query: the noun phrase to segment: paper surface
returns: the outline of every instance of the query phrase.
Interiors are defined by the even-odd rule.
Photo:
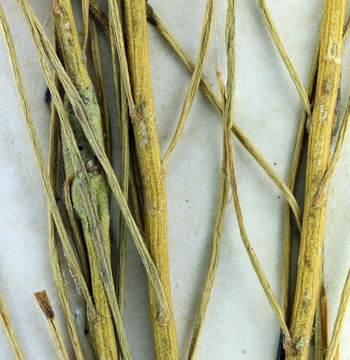
[[[13,82],[5,47],[1,39],[0,44],[0,107],[1,111],[0,152],[1,173],[0,180],[1,213],[0,222],[0,288],[6,301],[11,318],[26,359],[55,359],[56,355],[46,322],[33,296],[33,292],[46,289],[58,316],[62,331],[67,334],[52,275],[49,256],[46,200]],[[221,122],[210,103],[200,94],[196,98],[181,139],[169,161],[166,179],[167,193],[169,253],[173,303],[176,321],[180,358],[185,360],[191,338],[195,315],[207,270],[218,200],[221,166]],[[235,100],[235,120],[282,178],[287,183],[302,103],[268,32],[255,0],[237,1],[237,82]],[[240,238],[231,197],[225,221],[217,277],[213,288],[196,359],[273,359],[277,350],[279,326],[253,270]],[[241,145],[234,138],[234,151],[241,204],[248,235],[278,300],[281,296],[283,217],[285,202],[281,193]],[[330,185],[325,240],[325,258],[324,273],[329,302],[329,331],[331,335],[341,292],[350,262],[350,167],[350,140],[348,136],[337,168]],[[173,135],[189,83],[190,77],[182,64],[151,26],[149,36],[152,83],[160,146],[163,154]],[[306,86],[322,17],[323,0],[302,1],[268,0],[267,4],[280,36],[302,82]],[[1,0],[12,31],[35,121],[44,153],[47,158],[49,119],[49,107],[44,103],[45,85],[26,24],[17,2],[10,0]],[[131,239],[128,239],[125,326],[133,359],[149,360],[154,358],[144,271]],[[186,0],[170,1],[152,0],[152,5],[194,60],[197,54],[205,6],[205,0]],[[217,1],[213,35],[205,71],[206,78],[218,92],[214,64],[226,75],[224,36],[226,1]],[[350,92],[350,44],[346,43],[343,61],[341,111],[342,115]],[[50,1],[30,0],[31,4],[49,34],[51,25],[50,14]],[[350,317],[348,313],[341,338],[341,359],[350,359]],[[0,326],[0,359],[14,359],[4,331]],[[109,98],[113,99],[113,76],[111,71],[105,73]],[[118,138],[117,122],[112,100],[110,110],[114,139]],[[119,177],[120,153],[119,142],[114,140],[115,167]],[[115,231],[119,213],[114,205],[113,216]]]

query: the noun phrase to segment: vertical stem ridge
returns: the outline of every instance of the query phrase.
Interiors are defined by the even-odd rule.
[[[144,200],[145,239],[151,255],[159,274],[170,309],[171,317],[167,323],[163,323],[162,319],[158,317],[158,308],[153,288],[149,285],[149,293],[150,309],[156,357],[159,360],[173,360],[178,359],[178,354],[175,323],[172,309],[168,257],[166,199],[165,185],[161,170],[160,153],[153,104],[149,63],[147,32],[146,3],[142,0],[128,0],[124,2],[125,8],[125,19],[130,76],[133,96],[138,111],[141,116],[131,119],[134,131],[136,149],[141,176]]]
[[[310,128],[310,134],[308,148],[306,176],[304,213],[298,264],[298,272],[292,319],[291,334],[292,338],[290,343],[286,343],[287,360],[303,360],[307,358],[319,287],[322,261],[322,252],[324,228],[326,215],[326,196],[320,201],[314,201],[328,167],[329,159],[329,150],[336,104],[340,80],[341,60],[343,48],[343,25],[346,0],[325,0],[323,20],[322,22],[319,63],[315,101]]]

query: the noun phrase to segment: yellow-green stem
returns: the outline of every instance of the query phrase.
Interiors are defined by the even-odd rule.
[[[61,50],[67,72],[85,103],[87,111],[101,146],[105,147],[103,128],[100,109],[97,100],[96,94],[87,70],[84,57],[81,51],[70,0],[57,0],[54,6],[55,21],[57,36],[61,46]],[[106,293],[100,273],[99,262],[91,229],[92,225],[89,220],[82,196],[79,179],[74,176],[71,189],[72,202],[82,226],[90,267],[91,284],[93,299],[100,316],[100,322],[91,326],[95,350],[101,360],[114,360],[118,359],[117,347],[112,318]],[[88,173],[92,191],[92,195],[96,204],[103,232],[105,253],[110,267],[110,235],[109,192],[105,174],[98,164],[76,116],[70,104],[66,100],[66,106],[82,158]],[[74,172],[71,156],[71,149],[62,131],[62,148],[65,172],[67,177]]]
[[[306,176],[304,213],[298,264],[298,272],[291,327],[291,341],[285,344],[287,360],[303,360],[307,358],[318,293],[320,284],[323,238],[326,213],[326,194],[321,202],[314,199],[318,192],[329,164],[329,150],[336,104],[340,80],[341,60],[343,49],[343,25],[346,0],[325,0],[320,42],[320,52],[315,100],[310,129]]]
[[[147,32],[146,3],[142,0],[131,1],[127,0],[124,4],[128,57],[132,92],[136,108],[140,115],[136,119],[132,117],[136,149],[140,171],[143,190],[144,204],[145,239],[151,255],[157,269],[169,304],[171,315],[170,319],[165,325],[158,317],[158,308],[153,287],[149,285],[149,295],[150,309],[156,357],[159,360],[178,360],[178,352],[174,317],[171,308],[171,294],[168,258],[166,201],[165,183],[161,173],[160,153],[153,105],[149,63]]]

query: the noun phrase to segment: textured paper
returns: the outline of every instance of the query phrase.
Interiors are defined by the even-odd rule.
[[[7,303],[10,316],[27,359],[55,359],[56,355],[45,320],[33,296],[34,291],[46,289],[58,316],[62,331],[67,334],[51,271],[49,255],[46,200],[14,87],[4,43],[0,40],[0,107],[1,111],[0,150],[1,175],[0,180],[1,215],[0,220],[0,288]],[[181,359],[185,359],[190,342],[195,314],[208,265],[219,190],[221,162],[221,122],[211,105],[202,95],[198,95],[185,127],[184,134],[168,163],[167,184],[169,253],[173,300]],[[235,103],[235,120],[283,179],[287,183],[299,116],[303,105],[267,30],[255,0],[237,1],[237,83]],[[274,359],[277,347],[279,327],[250,263],[240,238],[231,199],[225,222],[218,270],[197,355],[198,360]],[[279,302],[281,293],[283,214],[285,202],[281,193],[238,142],[234,139],[234,150],[237,166],[238,185],[247,232]],[[328,291],[331,333],[342,288],[350,262],[350,166],[350,149],[348,137],[330,187],[325,238],[325,284]],[[152,82],[159,138],[162,152],[166,150],[175,129],[190,79],[184,67],[154,29],[149,28],[149,36]],[[323,0],[268,0],[267,4],[286,49],[302,81],[306,87],[322,15]],[[48,143],[49,110],[44,101],[45,85],[21,10],[15,0],[1,0],[12,31],[39,136],[46,156]],[[137,360],[151,360],[154,356],[144,270],[130,238],[128,244],[125,326],[133,358]],[[194,60],[197,53],[206,1],[187,0],[169,1],[153,0],[151,3]],[[213,36],[204,74],[217,91],[214,64],[226,75],[224,36],[226,1],[217,1]],[[119,176],[119,145],[113,99],[112,71],[105,73],[109,95],[114,145],[115,167]],[[347,42],[343,62],[341,115],[346,105],[350,87],[350,50]],[[50,30],[50,1],[30,0],[49,34]],[[341,339],[341,359],[350,359],[350,317],[348,313]],[[4,331],[0,326],[0,359],[14,359]],[[119,215],[114,205],[113,218],[115,231]],[[81,312],[77,306],[76,318],[81,319]]]

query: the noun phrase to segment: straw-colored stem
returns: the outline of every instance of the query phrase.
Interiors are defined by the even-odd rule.
[[[208,0],[207,2],[205,15],[203,23],[200,45],[196,63],[194,67],[192,77],[190,83],[182,109],[175,133],[167,150],[166,151],[162,161],[162,167],[165,174],[166,171],[168,158],[175,148],[183,132],[186,120],[188,116],[200,83],[208,49],[209,47],[214,18],[215,8],[215,0]]]
[[[343,36],[344,42],[345,40],[349,34],[350,32],[350,17],[349,17],[344,28],[344,32]]]
[[[169,273],[167,236],[166,197],[164,180],[161,173],[160,156],[156,125],[154,114],[149,64],[147,32],[146,5],[144,1],[140,0],[133,1],[127,0],[124,4],[124,17],[126,32],[129,66],[132,92],[137,110],[141,116],[137,119],[132,119],[138,163],[140,170],[144,201],[145,240],[162,282],[171,312],[171,317],[167,324],[162,323],[158,317],[158,308],[155,302],[155,296],[152,286],[149,286],[149,300],[156,359],[161,360],[166,359],[173,360],[178,359],[178,355],[175,323],[171,308],[171,291]]]
[[[74,242],[77,253],[81,266],[83,274],[88,284],[90,279],[88,261],[86,256],[84,244],[82,236],[80,231],[78,222],[75,215],[71,197],[71,184],[74,177],[72,173],[67,176],[64,186],[64,191],[65,205],[67,212],[69,220],[73,233]]]
[[[227,149],[225,145],[225,139],[231,128],[233,119],[233,107],[235,84],[235,0],[229,0],[228,4],[226,20],[226,37],[228,64],[227,97],[226,95],[222,76],[218,69],[216,69],[221,97],[222,102],[221,105],[224,110],[222,114],[223,129],[222,144],[222,156],[220,185],[218,206],[213,235],[212,243],[212,247],[208,269],[199,304],[196,315],[194,327],[188,355],[188,360],[194,360],[198,347],[200,338],[204,323],[207,308],[210,298],[212,288],[214,284],[220,256],[220,249],[224,218],[229,195],[228,160]]]
[[[277,301],[275,296],[269,284],[254,250],[248,238],[243,221],[243,217],[238,196],[237,185],[234,167],[232,148],[231,142],[229,139],[228,143],[229,149],[228,151],[229,155],[230,172],[231,184],[235,209],[238,223],[242,240],[247,252],[255,272],[256,273],[266,295],[274,312],[279,323],[286,340],[290,339],[290,335],[284,316],[283,312]]]
[[[89,3],[90,7],[90,11],[98,22],[100,23],[105,34],[107,41],[110,42],[110,35],[108,18],[106,14],[105,14],[96,0],[90,0]]]
[[[80,46],[70,0],[57,0],[54,5],[54,19],[58,38],[66,70],[78,92],[85,102],[87,112],[92,123],[97,137],[101,146],[105,147],[103,128],[100,109],[97,101],[97,97],[86,67],[85,61]],[[117,359],[118,355],[113,323],[106,292],[100,273],[98,256],[95,246],[95,240],[92,231],[93,225],[90,221],[87,210],[82,199],[86,195],[82,193],[78,177],[73,177],[71,189],[72,204],[81,223],[90,266],[91,284],[93,299],[101,318],[99,322],[91,327],[95,350],[99,358],[112,360]],[[109,193],[106,176],[94,158],[93,152],[69,103],[65,102],[80,153],[87,170],[92,191],[92,197],[98,210],[98,217],[101,223],[103,234],[102,250],[110,268],[110,225],[109,202]],[[66,178],[74,174],[74,168],[72,163],[70,147],[63,130],[61,132],[63,160]],[[81,243],[77,250],[83,251]]]
[[[132,160],[130,160],[129,171],[129,184],[130,196],[134,212],[135,220],[138,226],[141,233],[143,233],[144,224],[143,219],[141,207],[142,207],[139,200],[138,191],[139,189],[136,184],[136,172],[137,168],[134,168],[132,164]],[[109,43],[110,43],[110,39],[109,22],[107,15],[103,11],[95,0],[90,0],[90,10],[93,15],[102,27],[106,37]],[[121,84],[119,87],[120,80],[120,76],[118,68],[118,61],[116,53],[117,50],[114,43],[110,44],[112,54],[114,72],[118,74],[115,80],[115,85],[117,94],[120,89],[123,94],[124,90]],[[122,110],[124,106],[127,102],[125,98],[126,94],[123,95],[119,101],[120,96],[117,95],[117,104],[119,105],[117,110]],[[122,148],[122,159],[126,159],[127,155],[130,159],[132,158],[131,154],[128,155],[126,150],[124,146]],[[124,169],[127,174],[127,166],[124,167],[122,163],[122,177],[123,179]],[[124,136],[124,130],[122,130],[121,133],[122,134],[121,138],[122,142],[124,137],[126,138],[126,132]],[[119,114],[119,118],[124,119],[123,112]]]
[[[89,30],[89,0],[81,0],[82,8],[83,25],[82,42],[81,48],[84,59],[86,62],[86,51],[88,42]]]
[[[122,174],[121,186],[125,200],[128,201],[129,183],[133,180],[134,175],[130,166],[130,155],[129,132],[129,117],[127,99],[125,90],[121,75],[122,68],[120,67],[115,42],[110,42],[113,66],[114,80],[118,120],[122,152],[121,160]],[[117,286],[118,300],[121,314],[123,317],[125,287],[126,265],[126,251],[127,229],[125,220],[123,214],[120,214],[119,227],[119,239],[117,269]],[[122,17],[123,11],[120,0],[117,4],[119,11],[120,21],[124,26],[124,20]],[[138,223],[138,215],[137,210],[138,208],[132,197],[132,199],[134,206],[137,221]],[[99,13],[105,16],[98,6],[96,5]],[[105,35],[109,38],[109,32]],[[108,18],[106,22],[108,26]]]
[[[240,142],[259,164],[265,172],[277,186],[281,191],[286,199],[295,216],[298,227],[301,230],[301,215],[299,207],[292,193],[287,186],[254,145],[251,142],[235,122],[233,124],[232,131]],[[179,57],[187,68],[191,75],[195,66],[189,56],[166,26],[156,14],[152,7],[147,2],[147,14],[148,20],[164,38]],[[212,104],[221,117],[222,111],[222,107],[217,97],[208,83],[203,76],[202,76],[199,88]],[[90,0],[90,6],[92,12],[103,28],[107,36],[109,35],[108,24],[108,19],[96,2],[95,0]]]
[[[218,265],[220,252],[220,247],[223,223],[229,192],[229,180],[227,174],[227,156],[225,148],[223,148],[220,191],[220,195],[216,219],[214,229],[214,233],[212,243],[212,252],[204,286],[202,292],[199,306],[197,312],[192,338],[188,355],[188,360],[194,360],[199,343],[200,336],[203,328],[207,306],[209,302],[211,292],[214,282]],[[226,125],[224,125],[225,131],[228,131]]]
[[[58,70],[57,74],[65,88],[66,93],[75,92],[74,98],[70,98],[71,103],[79,102],[80,107],[77,113],[86,119],[86,111],[79,95],[70,81],[54,51],[45,33],[26,0],[18,0],[24,14],[35,44],[40,64],[42,67],[45,78],[60,118],[65,137],[69,140],[76,175],[78,175],[82,193],[86,196],[83,200],[84,202],[84,208],[89,210],[89,221],[91,221],[91,231],[94,237],[102,277],[108,298],[118,336],[120,346],[126,359],[130,359],[130,354],[125,333],[120,315],[113,285],[113,281],[109,265],[104,252],[103,243],[103,233],[98,219],[97,210],[92,199],[91,188],[85,166],[81,156],[61,98],[55,86],[55,83],[46,59],[43,44],[45,44],[45,49]],[[47,181],[43,167],[42,155],[35,131],[29,111],[27,101],[24,108],[29,131],[39,162],[40,170],[43,175],[45,190],[47,190]],[[69,253],[71,250],[65,241],[69,241],[65,232],[51,189],[49,188],[47,194],[55,216],[58,212],[56,225],[59,230],[60,235],[63,234],[62,242]],[[82,284],[82,294],[89,294],[85,282],[81,275],[76,268],[76,259],[73,254],[69,254],[69,257],[74,259],[71,267],[79,276],[79,284]],[[96,322],[98,318],[90,297],[85,296],[88,304],[89,316]],[[98,144],[94,131],[90,129],[89,135],[95,140],[94,144]],[[99,153],[105,154],[103,150],[99,148]],[[21,96],[21,87],[18,88]],[[91,313],[93,309],[96,313]],[[66,86],[69,81],[69,87]]]
[[[53,310],[48,296],[45,290],[41,292],[37,292],[34,294],[39,305],[45,316],[47,320],[50,332],[56,348],[57,353],[59,360],[69,360],[69,357],[63,341],[61,333],[56,320],[55,314]]]
[[[328,324],[328,299],[326,289],[324,283],[325,282],[322,282],[320,294],[321,304],[321,308],[322,328],[323,340],[324,350],[327,350],[329,345]]]
[[[120,107],[121,105],[120,114],[120,132],[122,151],[122,178],[121,185],[125,200],[127,201],[129,192],[129,182],[133,177],[133,173],[130,173],[130,156],[129,133],[129,116],[127,106],[127,101],[123,87],[123,85],[120,81],[121,92],[120,90]],[[118,299],[122,315],[123,315],[125,286],[126,266],[126,252],[127,230],[126,223],[123,214],[120,214],[119,229],[118,265],[117,290],[118,288]],[[134,214],[137,214],[137,208],[134,201]]]
[[[253,157],[259,164],[265,172],[279,188],[292,208],[298,226],[301,230],[301,215],[299,207],[294,196],[287,186],[258,150],[251,142],[239,127],[236,122],[234,122],[231,130],[244,147]],[[152,7],[147,3],[147,7],[148,21],[152,24],[168,43],[174,51],[184,63],[190,73],[192,73],[194,68],[194,64],[186,52],[181,45],[167,28],[165,25],[155,13]],[[206,97],[207,97],[221,117],[223,110],[217,97],[207,81],[202,77],[200,84],[200,89]]]
[[[133,150],[130,143],[130,159],[129,172],[130,170],[129,177],[129,183],[130,197],[133,209],[135,220],[139,228],[141,233],[144,234],[144,230],[143,209],[140,196],[140,194],[141,188],[139,187],[138,186],[136,178],[136,172],[134,168],[134,164],[132,160],[132,150]]]
[[[254,269],[273,310],[280,324],[280,326],[286,338],[290,337],[288,329],[281,310],[256,255],[254,250],[250,244],[244,224],[238,193],[236,175],[235,176],[234,159],[231,138],[231,134],[228,130],[225,135],[224,142],[225,149],[227,156],[227,176],[230,178],[232,194],[234,206],[242,240]],[[229,126],[228,129],[232,128],[232,124],[234,123],[233,108],[235,81],[235,55],[234,46],[235,42],[234,31],[234,14],[233,10],[235,5],[233,0],[230,0],[228,10],[228,22],[226,28],[226,37],[228,60],[228,83],[226,87],[226,103],[225,114]]]
[[[101,147],[89,120],[83,101],[65,71],[60,61],[55,53],[45,32],[30,6],[27,0],[18,0],[24,14],[36,48],[39,61],[48,86],[50,90],[62,124],[63,129],[71,147],[73,164],[80,181],[82,192],[86,195],[83,199],[84,205],[89,211],[89,220],[94,225],[90,228],[94,235],[96,248],[99,259],[101,272],[119,338],[119,342],[124,353],[124,357],[129,358],[127,342],[113,286],[113,280],[109,265],[105,258],[102,246],[103,242],[103,233],[98,219],[96,207],[92,199],[91,188],[85,166],[80,154],[76,141],[60,96],[55,86],[46,57],[47,56],[58,77],[77,116],[90,145],[106,174],[109,185],[116,200],[123,214],[137,250],[157,296],[157,301],[159,308],[159,317],[165,324],[169,316],[169,311],[163,288],[158,273],[145,245],[139,230],[130,212],[115,174],[103,148]],[[134,117],[138,115],[133,104],[131,92],[127,91],[129,108],[132,112]],[[118,47],[124,44],[118,30],[113,36],[118,36]],[[128,84],[128,73],[123,73],[124,84]],[[122,61],[126,67],[126,58]]]
[[[291,248],[293,239],[292,220],[291,208],[288,202],[285,207],[284,222],[283,249],[283,260],[282,283],[282,308],[286,321],[288,321],[289,305],[290,278]],[[297,177],[299,170],[301,156],[305,134],[308,116],[304,108],[299,121],[295,146],[291,168],[290,170],[288,186],[291,192],[294,194],[296,189]],[[307,89],[307,94],[310,101],[314,93],[318,66],[319,50],[319,40],[317,43],[315,52],[311,69],[309,81]]]
[[[289,297],[289,288],[290,270],[292,235],[292,227],[291,210],[289,204],[286,204],[284,222],[284,241],[283,264],[282,291],[282,309],[287,320],[289,307],[288,301]],[[308,117],[304,108],[300,118],[297,134],[297,138],[289,178],[288,186],[294,195],[295,192],[297,177],[299,169],[301,154],[303,146],[305,132],[306,130]],[[315,91],[318,62],[320,42],[318,40],[312,65],[307,91],[310,103]],[[343,36],[343,41],[345,41],[349,33],[350,27],[350,17],[345,28]],[[333,158],[335,159],[334,154],[331,163],[334,161]],[[341,139],[339,135],[337,139]],[[327,172],[329,174],[329,168]],[[345,116],[343,122],[346,118]],[[339,140],[337,140],[338,145]]]
[[[290,343],[285,343],[287,360],[303,360],[307,358],[319,287],[320,272],[322,261],[322,252],[324,228],[326,215],[326,194],[321,202],[315,199],[329,164],[329,150],[340,79],[341,60],[343,49],[343,27],[345,7],[345,0],[325,0],[324,11],[321,32],[319,62],[315,101],[310,128],[306,176],[304,214],[299,256],[297,282],[293,310],[291,333],[292,339]]]
[[[50,255],[52,270],[53,270],[56,287],[58,293],[65,317],[69,334],[74,351],[77,360],[84,360],[84,354],[82,349],[78,331],[75,322],[74,315],[73,315],[69,301],[66,285],[59,258],[56,236],[56,232],[53,217],[49,214],[49,237]],[[55,157],[49,154],[49,174],[53,191],[55,188],[55,184],[52,180],[55,176],[52,168],[56,168],[56,161],[51,161]],[[52,147],[53,142],[50,140],[50,152],[52,153],[51,149],[57,148],[57,144]],[[50,139],[55,138],[55,136],[52,130],[50,131]]]
[[[323,281],[322,282],[316,307],[314,325],[314,360],[324,360],[327,351],[328,345],[328,302],[326,290]]]
[[[24,360],[24,356],[20,345],[12,324],[10,320],[6,305],[3,297],[0,291],[0,317],[7,336],[11,344],[14,355],[16,359],[17,360]],[[0,17],[4,17],[3,11],[0,4]]]
[[[284,62],[291,77],[299,93],[305,110],[310,117],[311,114],[311,108],[308,95],[303,86],[298,76],[288,55],[282,43],[267,7],[265,0],[258,0],[258,3],[266,24],[269,30],[281,57]]]
[[[319,294],[319,299],[318,299],[315,312],[314,329],[314,360],[324,360],[324,345],[323,336],[322,319],[321,300]]]
[[[344,142],[347,132],[350,120],[350,97],[349,97],[347,106],[340,128],[339,132],[331,159],[328,167],[321,184],[315,197],[315,202],[322,202],[326,196],[326,195],[330,181],[335,169],[337,163],[339,159]]]
[[[63,274],[59,257],[56,235],[56,230],[54,220],[49,207],[48,212],[49,243],[51,264],[54,276],[56,287],[63,310],[65,317],[68,330],[75,355],[77,360],[84,360],[84,356],[81,345],[79,335],[72,312],[68,297],[67,288],[65,284],[65,280]],[[48,167],[48,172],[51,188],[54,193],[56,192],[56,188],[58,152],[59,126],[57,112],[53,103],[51,105],[50,132],[49,144]],[[52,33],[55,50],[57,51],[56,34],[53,23]],[[56,76],[56,88],[59,84]]]
[[[341,296],[340,303],[338,309],[336,318],[330,343],[325,360],[335,360],[336,356],[340,356],[337,354],[339,347],[338,348],[340,337],[341,332],[345,318],[346,312],[350,299],[350,271],[348,271],[347,277],[345,282]]]
[[[43,157],[43,155],[35,128],[29,106],[28,99],[25,89],[14,46],[12,37],[7,22],[2,12],[0,19],[1,28],[5,41],[12,71],[21,106],[24,114],[24,118],[37,162],[43,183],[44,188],[47,198],[49,207],[64,249],[73,275],[80,289],[83,296],[87,303],[89,315],[95,322],[99,318],[97,313],[84,278],[80,269],[79,264],[72,247],[56,203],[56,199],[51,187],[50,181]],[[53,81],[51,91],[56,88],[54,80]]]
[[[112,158],[112,153],[111,134],[109,120],[108,108],[107,99],[104,81],[104,76],[102,67],[100,49],[97,30],[95,21],[92,18],[89,23],[90,27],[91,51],[94,69],[95,74],[96,78],[96,92],[98,96],[99,103],[101,112],[103,131],[105,141],[106,153],[110,162]]]

